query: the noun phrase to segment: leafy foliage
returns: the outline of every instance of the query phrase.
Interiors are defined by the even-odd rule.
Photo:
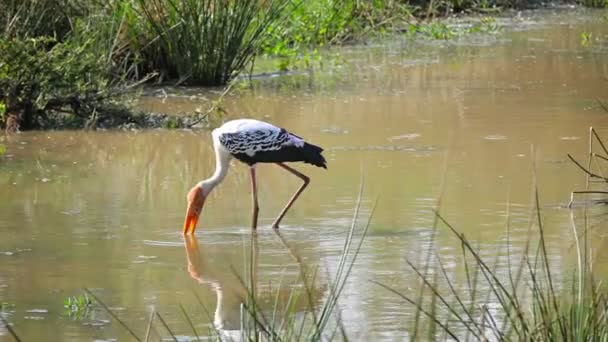
[[[8,110],[22,112],[21,122],[22,128],[45,127],[49,110],[64,111],[67,107],[74,116],[74,119],[84,118],[94,111],[108,96],[111,81],[106,71],[104,59],[92,50],[90,41],[75,45],[69,40],[61,42],[49,37],[22,38],[0,39],[0,98],[7,104]]]
[[[6,104],[2,101],[0,101],[0,122],[4,122],[6,120],[5,116],[7,111]]]
[[[264,43],[262,47],[262,53],[267,56],[278,58],[278,66],[281,71],[303,65],[306,69],[320,63],[319,48],[329,45],[343,44],[349,42],[355,41],[368,34],[377,31],[383,32],[387,28],[412,18],[410,6],[405,2],[380,0],[370,1],[364,1],[348,0],[344,1],[326,0],[311,0],[299,3],[291,3],[288,10],[290,14],[283,24],[268,29],[265,34]]]

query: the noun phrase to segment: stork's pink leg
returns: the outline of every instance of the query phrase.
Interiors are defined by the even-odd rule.
[[[257,193],[256,176],[255,170],[255,166],[251,166],[250,169],[251,180],[252,198],[253,211],[252,214],[252,229],[255,230],[257,229],[257,225],[259,209]]]
[[[282,163],[276,163],[280,166],[293,174],[303,180],[303,184],[301,186],[294,194],[278,216],[272,224],[272,228],[277,229],[279,228],[279,224],[282,219],[293,204],[309,183],[310,182],[310,178],[296,170]]]

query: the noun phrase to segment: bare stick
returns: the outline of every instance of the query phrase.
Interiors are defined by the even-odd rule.
[[[608,106],[601,101],[602,100],[597,99],[596,100],[600,106],[604,111],[608,112]]]
[[[605,161],[608,161],[608,158],[602,155],[596,153],[592,153],[592,156],[596,157]]]
[[[568,205],[568,208],[571,208],[574,200],[574,194],[608,194],[608,191],[596,191],[587,190],[583,191],[573,191],[571,194],[571,200]]]
[[[597,172],[598,172],[600,176],[605,178],[602,168],[599,164],[598,159],[598,157],[597,159],[593,153],[590,157],[593,161],[593,162],[597,168]]]
[[[579,163],[569,154],[567,154],[568,158],[576,165],[588,175],[593,178],[598,178],[603,179],[603,180],[608,182],[608,179],[599,175],[595,174],[588,170]]]
[[[603,143],[601,139],[593,127],[590,128],[590,129],[592,133],[595,137],[606,154],[608,154],[608,150]]]

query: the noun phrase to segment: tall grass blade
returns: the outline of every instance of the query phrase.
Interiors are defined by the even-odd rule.
[[[410,261],[406,259],[406,262],[411,269],[415,272],[419,279],[423,282],[426,287],[428,287],[432,294],[432,301],[434,302],[438,299],[445,307],[450,313],[456,317],[459,322],[463,323],[468,330],[475,335],[478,339],[480,336],[475,330],[471,328],[466,319],[461,316],[447,301],[445,297],[440,293],[436,284],[436,279],[435,284],[431,283],[423,273]],[[435,310],[435,304],[432,303],[431,306],[433,309],[433,313]],[[423,306],[419,300],[417,305]],[[469,310],[465,310],[465,312],[469,313]]]
[[[170,328],[166,322],[160,314],[161,313],[156,312],[156,315],[161,323],[170,335],[174,341],[178,342],[178,340],[174,333],[172,332]]]
[[[200,341],[200,338],[196,330],[192,321],[187,313],[185,309],[181,303],[179,303],[179,306],[193,332],[195,336],[197,341]]]
[[[103,303],[98,297],[87,288],[84,288],[84,291],[92,297],[97,302],[101,305],[108,314],[118,322],[121,326],[127,330],[134,339],[141,342],[141,340],[129,326],[124,322],[115,314],[110,310],[108,306]]]
[[[423,314],[433,321],[445,331],[452,338],[457,341],[460,341],[456,334],[449,329],[447,325],[443,324],[439,319],[430,312],[426,310],[421,305],[416,308]],[[419,305],[418,302],[413,300],[394,289],[389,286],[374,280],[368,280],[371,282],[393,293],[404,300],[413,305]]]
[[[0,320],[3,324],[6,329],[14,340],[18,342],[21,342],[21,339],[20,339],[15,331],[0,313]]]
[[[501,306],[504,308],[511,306],[516,307],[517,302],[514,298],[514,294],[511,294],[497,277],[491,270],[464,236],[463,234],[458,233],[455,228],[448,223],[438,212],[435,212],[440,221],[448,227],[460,240],[464,246],[471,254],[480,268],[482,274],[486,280],[495,296],[499,301]],[[510,320],[512,324],[516,325],[517,322],[522,322],[525,320],[521,311],[517,310],[516,313],[518,317],[517,321],[509,315],[505,316]],[[527,329],[525,325],[523,328]]]
[[[147,325],[146,333],[144,341],[147,342],[148,342],[151,335],[151,330],[153,325],[153,321],[155,316],[155,310],[152,310],[148,321],[148,327]]]

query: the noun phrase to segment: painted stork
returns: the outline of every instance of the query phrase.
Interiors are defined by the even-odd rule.
[[[212,135],[216,161],[216,169],[213,175],[209,178],[200,182],[190,190],[187,196],[188,204],[183,233],[185,235],[194,233],[201,212],[207,196],[226,176],[232,157],[233,157],[248,165],[250,172],[253,209],[252,214],[252,229],[256,229],[259,209],[257,194],[256,175],[255,164],[260,163],[274,163],[302,179],[303,183],[287,203],[273,223],[271,227],[278,229],[280,221],[309,183],[309,177],[283,163],[288,162],[303,162],[327,169],[326,161],[321,153],[323,149],[318,146],[305,142],[301,137],[268,123],[251,119],[239,119],[224,123],[221,127],[213,130]]]

